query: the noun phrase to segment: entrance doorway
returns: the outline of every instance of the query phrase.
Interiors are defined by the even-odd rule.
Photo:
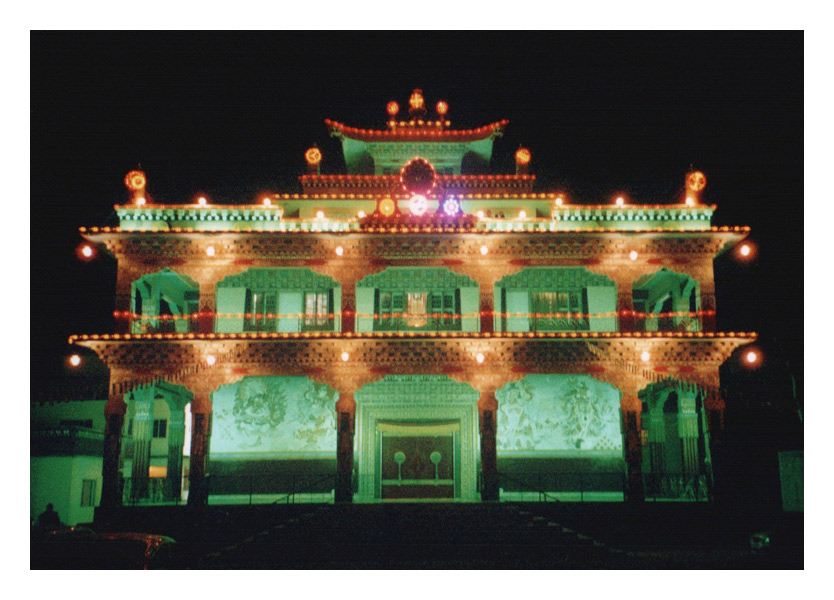
[[[452,498],[456,497],[455,466],[457,455],[455,448],[459,423],[422,423],[418,424],[394,423],[379,423],[380,445],[380,495],[383,500],[402,499],[433,499]]]

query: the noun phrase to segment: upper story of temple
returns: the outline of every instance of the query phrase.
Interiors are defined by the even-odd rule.
[[[160,331],[161,317],[182,319],[187,331],[297,331],[310,330],[384,331],[392,327],[460,331],[711,331],[715,321],[713,258],[742,242],[750,228],[711,226],[715,207],[701,202],[707,178],[697,170],[686,174],[681,195],[668,204],[637,204],[622,197],[594,205],[572,203],[568,192],[536,190],[529,148],[516,150],[514,174],[488,174],[494,141],[503,133],[507,120],[468,130],[451,129],[446,101],[438,101],[431,116],[420,90],[414,90],[408,102],[408,118],[402,117],[397,102],[388,102],[386,130],[361,129],[326,120],[330,133],[341,141],[347,174],[321,174],[322,151],[314,145],[305,154],[307,173],[300,176],[301,193],[269,193],[249,203],[216,204],[202,197],[187,205],[152,202],[144,172],[132,170],[124,180],[131,200],[115,207],[120,226],[80,228],[91,247],[109,251],[118,261],[116,310],[130,321],[117,328],[122,332]],[[221,314],[209,325],[199,325],[197,314]],[[635,313],[644,315],[639,324],[626,322]],[[437,315],[434,321],[426,321],[422,314]]]

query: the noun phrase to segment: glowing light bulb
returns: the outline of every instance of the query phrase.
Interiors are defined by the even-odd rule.
[[[94,253],[93,248],[89,245],[84,244],[81,249],[81,253],[83,257],[90,258],[92,257]]]
[[[687,206],[694,206],[695,202],[693,198],[691,197],[687,197],[685,202]]]
[[[69,357],[69,363],[74,367],[76,367],[80,365],[81,361],[80,355],[74,354]]]
[[[421,216],[425,214],[428,207],[427,203],[427,199],[422,195],[413,195],[410,201],[410,212],[416,216]]]
[[[209,366],[213,366],[216,362],[216,357],[213,355],[208,355],[206,358],[206,362]]]
[[[482,255],[486,255],[487,254],[489,250],[487,246],[486,245],[482,245],[480,248],[480,252]]]
[[[316,219],[321,220],[323,220],[325,215],[323,211],[317,211],[316,215]]]
[[[357,217],[361,219],[361,218],[365,218],[366,214],[365,212],[360,210],[357,214]]]
[[[555,202],[557,206],[561,206],[562,205],[564,201],[562,197],[561,196],[556,198]]]
[[[526,211],[523,210],[519,212],[519,218],[522,219],[526,219],[527,216]]]
[[[202,206],[206,206],[208,201],[207,200],[206,198],[201,196],[201,197],[198,198],[198,205]]]
[[[335,251],[338,256],[342,256],[344,252],[344,250],[342,246],[337,246],[335,249]]]
[[[634,250],[632,250],[629,254],[629,258],[633,261],[635,261],[638,257],[638,253]]]
[[[484,362],[485,358],[483,354],[482,353],[478,353],[476,356],[476,360],[479,364]]]
[[[479,219],[483,219],[484,217],[484,211],[477,211],[477,216]]]
[[[651,359],[650,353],[646,350],[644,350],[641,354],[640,358],[643,362],[647,362]]]
[[[206,248],[206,254],[210,257],[216,256],[215,255],[215,248],[212,246],[208,246],[210,247]]]
[[[750,255],[751,253],[751,249],[749,245],[745,244],[741,246],[739,251],[742,256],[746,257]]]
[[[143,197],[141,196],[136,198],[136,203],[138,206],[142,206],[146,204],[146,199]]]
[[[754,351],[748,351],[745,355],[745,359],[748,364],[754,364],[757,362],[758,358],[758,354]]]
[[[618,197],[617,199],[616,197],[615,203],[617,207],[623,207],[625,202],[624,198],[622,197]]]
[[[272,205],[271,199],[269,198],[264,198],[263,201],[264,206],[269,207]]]
[[[345,351],[344,350],[341,354],[341,359],[343,362],[347,362],[349,359],[349,353]]]

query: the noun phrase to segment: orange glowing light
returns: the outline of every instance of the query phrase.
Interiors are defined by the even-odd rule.
[[[387,112],[392,118],[399,113],[399,107],[398,103],[394,101],[389,101],[386,107]]]
[[[396,210],[396,203],[390,198],[385,198],[380,201],[378,206],[379,210],[382,215],[387,217],[392,215]]]
[[[526,148],[519,148],[515,154],[515,159],[518,165],[524,166],[530,163],[532,156],[530,150]]]
[[[437,102],[436,106],[436,110],[437,112],[441,117],[446,115],[448,111],[448,105],[444,100],[443,102],[442,100]]]
[[[146,176],[144,172],[137,170],[132,170],[125,177],[124,182],[127,188],[132,191],[138,191],[143,189],[146,184]]]
[[[410,97],[409,102],[411,109],[416,110],[422,110],[424,107],[424,99],[422,95],[422,91],[419,89],[415,89]]]
[[[685,202],[687,206],[694,206],[695,202],[693,198],[691,197],[687,197]]]
[[[702,172],[696,171],[688,174],[687,179],[687,186],[691,191],[699,192],[705,188],[706,184],[706,177]]]
[[[561,196],[556,198],[555,202],[557,206],[561,206],[562,205],[564,201],[562,197]]]
[[[91,259],[94,256],[95,252],[94,248],[88,244],[82,244],[77,250],[79,258],[83,260]]]
[[[320,150],[316,147],[310,147],[305,153],[305,159],[310,166],[316,166],[321,162],[322,158],[322,154]]]
[[[744,244],[740,247],[739,251],[740,255],[744,257],[748,257],[751,254],[752,250],[749,244]]]
[[[139,206],[143,206],[146,204],[146,200],[144,197],[140,196],[136,198],[136,204]]]
[[[197,201],[198,205],[202,206],[206,206],[208,202],[206,198],[202,196],[200,197],[199,197]]]
[[[269,207],[270,207],[272,203],[270,198],[264,198],[263,201],[264,206]]]
[[[80,365],[81,361],[81,357],[76,354],[74,354],[69,357],[69,362],[71,366],[76,367]]]

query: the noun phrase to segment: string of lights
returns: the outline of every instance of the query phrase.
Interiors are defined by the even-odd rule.
[[[142,314],[125,311],[114,311],[113,316],[119,319],[142,320],[188,320],[211,317],[216,318],[277,319],[296,318],[305,318],[332,319],[345,316],[354,316],[358,318],[442,318],[446,317],[465,318],[493,316],[511,318],[564,319],[582,319],[614,317],[661,318],[715,316],[716,310],[706,310],[687,312],[672,312],[650,313],[628,310],[594,313],[575,313],[501,312],[489,310],[467,313],[434,312],[420,313],[399,312],[385,313],[358,313],[348,310],[331,313],[219,313],[211,311],[203,311],[178,315]]]
[[[750,226],[714,226],[707,228],[679,228],[675,229],[656,227],[634,230],[627,230],[615,228],[581,228],[571,229],[557,228],[552,220],[538,220],[538,223],[527,223],[527,227],[522,229],[523,223],[507,223],[507,228],[481,228],[477,225],[465,228],[450,224],[442,226],[424,227],[401,225],[380,225],[361,228],[363,233],[471,233],[484,234],[508,232],[519,233],[551,233],[566,234],[589,233],[618,233],[622,234],[671,233],[701,234],[706,233],[750,233]],[[163,232],[157,230],[114,227],[79,227],[80,234],[117,233],[154,235],[176,233],[197,233],[208,234],[225,233],[248,234],[319,233],[326,231],[334,233],[352,233],[360,230],[358,219],[351,219],[343,222],[334,221],[332,225],[343,225],[345,227],[325,229],[322,224],[311,221],[305,222],[306,228],[289,227],[277,230],[266,230],[249,228],[243,229],[204,229],[185,227],[171,227]],[[548,228],[545,223],[549,223],[553,226]],[[288,224],[286,220],[279,224]]]
[[[679,331],[657,332],[468,332],[433,331],[342,332],[317,331],[296,333],[274,332],[212,333],[158,333],[136,334],[83,334],[69,336],[69,344],[84,341],[170,341],[193,340],[241,340],[286,339],[309,339],[313,338],[330,339],[410,338],[501,339],[543,338],[548,339],[613,339],[624,338],[663,339],[680,338],[714,340],[734,338],[755,339],[759,336],[754,332],[703,332]]]

